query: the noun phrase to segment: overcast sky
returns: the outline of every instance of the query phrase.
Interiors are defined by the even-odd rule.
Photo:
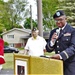
[[[28,0],[29,1],[29,6],[31,5],[32,6],[32,19],[37,19],[37,7],[36,7],[36,0]],[[4,0],[6,3],[8,0]],[[30,8],[30,7],[29,8]]]
[[[27,0],[29,1],[29,5],[33,6],[32,7],[32,17],[33,19],[37,19],[37,9],[36,4],[36,0]]]

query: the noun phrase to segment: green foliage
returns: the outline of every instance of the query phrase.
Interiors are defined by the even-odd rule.
[[[31,28],[31,18],[26,18],[25,22],[24,23],[24,28],[32,29]],[[32,19],[32,23],[33,27],[37,27],[37,23]]]
[[[30,18],[27,18],[29,14],[30,14],[28,8],[27,10],[28,0],[8,0],[8,2],[4,2],[3,0],[0,0],[0,33],[2,33],[5,29],[8,30],[14,28],[21,28],[23,27],[19,24],[23,21],[24,21],[24,27],[27,28],[31,28],[31,24],[29,23],[31,23]],[[42,4],[43,16],[43,26],[45,31],[52,29],[56,27],[55,23],[53,19],[53,15],[57,9],[63,9],[66,13],[68,17],[68,22],[72,24],[73,25],[75,25],[75,21],[74,23],[75,19],[75,0],[42,0]],[[32,19],[32,23],[34,27],[37,27],[37,22],[33,20]]]
[[[47,15],[48,17],[48,13],[52,13],[50,14],[53,15],[57,8],[55,8],[59,5],[59,1],[57,0],[42,0],[43,13],[46,13],[43,15]]]
[[[56,26],[54,20],[53,19],[53,15],[57,8],[56,7],[58,6],[59,2],[58,0],[42,0],[42,4],[43,14],[43,20],[44,30],[52,29]]]
[[[3,0],[0,0],[0,4],[4,3],[3,2]]]
[[[4,46],[9,46],[8,42],[4,42]]]
[[[10,9],[9,7],[11,16],[12,22],[14,22],[16,24],[20,24],[20,23],[24,18],[25,20],[25,16],[26,17],[28,13],[27,14],[28,10],[25,8],[28,2],[26,1],[28,0],[12,0],[8,3],[10,3],[9,6],[10,4]]]
[[[67,16],[68,23],[69,23],[74,26],[75,26],[75,0],[64,0],[60,1],[60,3],[58,9],[60,9],[64,10]]]
[[[26,7],[28,3],[27,0],[8,0],[8,2],[3,2],[3,0],[0,0],[0,33],[2,33],[4,29],[9,30],[13,28],[22,28],[21,24],[20,26],[21,21],[23,21],[26,17],[27,16],[29,11],[27,11],[29,10],[24,7]]]

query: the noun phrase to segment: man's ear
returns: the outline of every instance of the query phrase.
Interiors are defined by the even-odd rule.
[[[66,16],[65,20],[67,21],[68,19]]]

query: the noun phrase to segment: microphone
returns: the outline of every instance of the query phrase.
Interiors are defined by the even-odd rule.
[[[59,36],[60,30],[58,29],[56,29],[56,35]],[[54,41],[54,45],[56,41],[56,40],[55,38]]]
[[[56,31],[57,36],[59,36],[60,30],[58,28]]]

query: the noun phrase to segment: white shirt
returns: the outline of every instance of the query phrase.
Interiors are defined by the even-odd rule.
[[[25,47],[26,50],[29,50],[28,55],[35,56],[37,56],[44,55],[44,51],[43,50],[45,49],[46,43],[45,39],[43,37],[37,36],[37,38],[35,40],[33,37],[29,38]]]

